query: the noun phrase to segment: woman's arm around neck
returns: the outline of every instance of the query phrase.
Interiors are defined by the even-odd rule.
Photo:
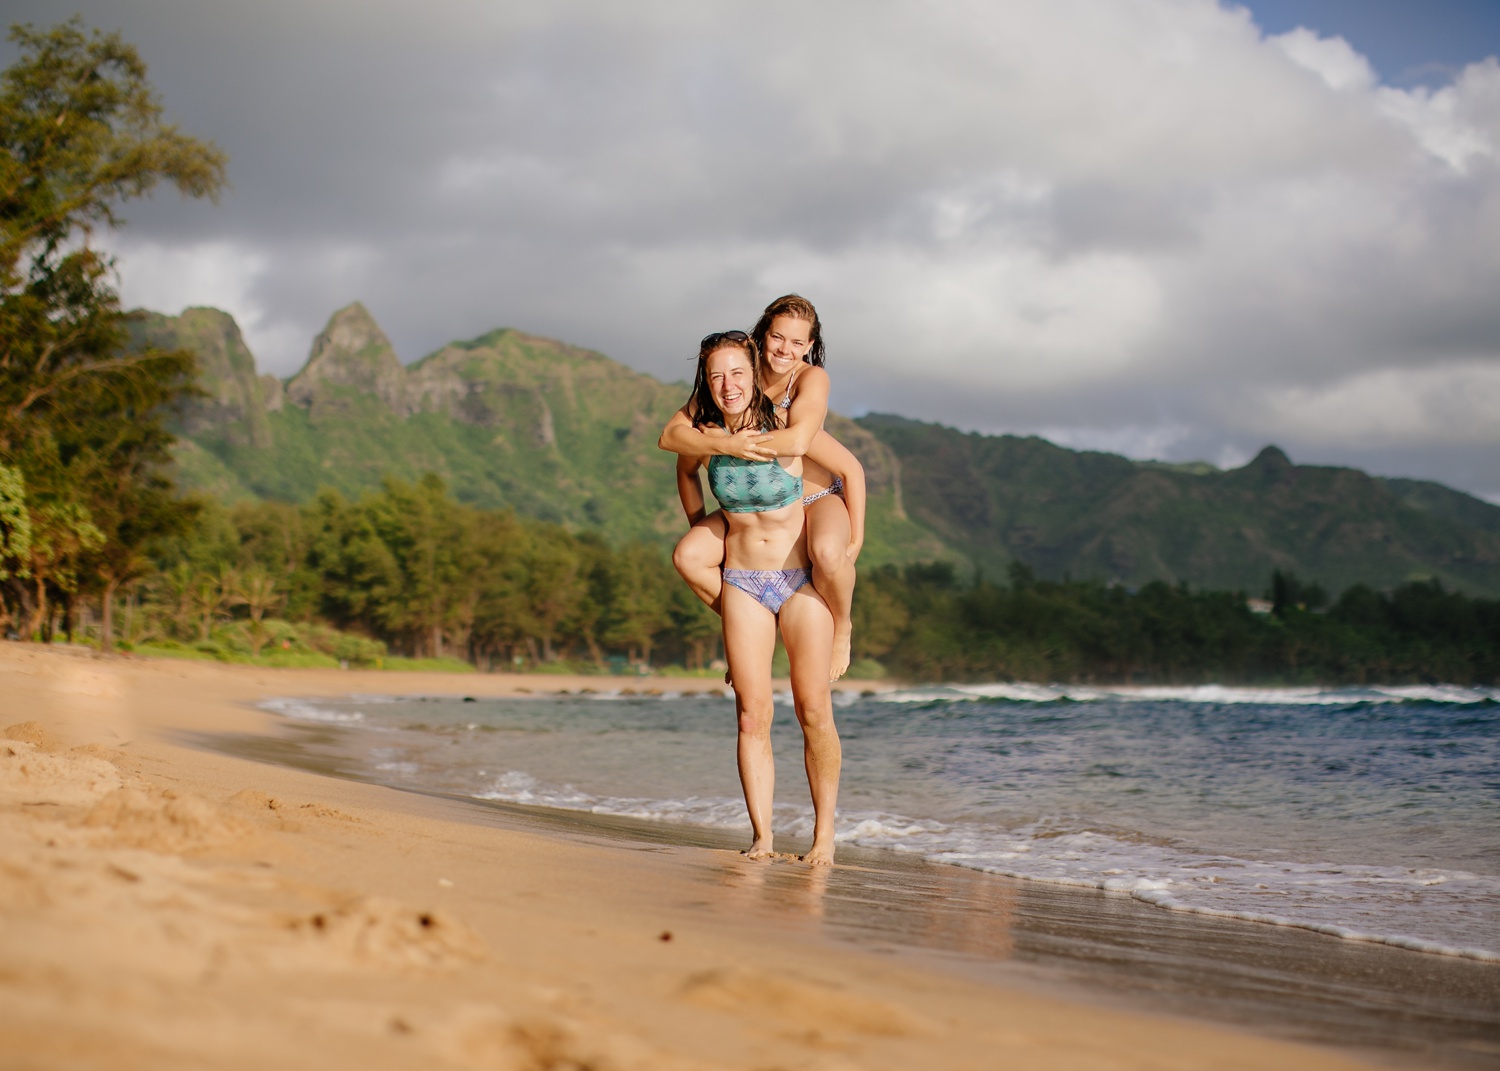
[[[719,428],[695,428],[688,406],[684,406],[673,415],[659,437],[658,448],[684,457],[705,458],[717,455],[733,456],[749,460],[773,460],[777,455],[767,443],[768,436],[756,429],[748,429],[732,435]]]

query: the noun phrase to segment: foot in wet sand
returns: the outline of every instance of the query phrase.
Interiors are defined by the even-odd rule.
[[[833,641],[830,681],[838,681],[848,670],[851,662],[852,622],[835,622],[835,630]]]
[[[755,840],[745,854],[748,859],[757,860],[774,858],[776,854],[772,846],[772,841],[770,837]]]
[[[815,843],[807,853],[800,858],[802,862],[815,866],[834,866],[834,849],[832,844],[821,844]]]

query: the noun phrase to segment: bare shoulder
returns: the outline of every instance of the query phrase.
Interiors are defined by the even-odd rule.
[[[818,389],[827,390],[831,382],[827,372],[824,368],[806,364],[798,374],[794,383],[792,392],[794,396],[810,389]]]

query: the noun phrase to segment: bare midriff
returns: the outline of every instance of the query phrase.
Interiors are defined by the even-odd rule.
[[[800,500],[778,510],[750,513],[724,513],[729,526],[725,542],[725,567],[734,569],[779,570],[809,567],[804,527],[805,509]]]

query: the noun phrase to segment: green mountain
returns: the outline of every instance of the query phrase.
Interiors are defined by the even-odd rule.
[[[369,313],[357,303],[336,312],[313,342],[305,367],[287,381],[260,374],[232,316],[202,307],[172,317],[143,312],[135,326],[138,342],[197,351],[205,396],[183,413],[178,459],[183,483],[227,499],[308,500],[326,486],[351,497],[378,488],[386,474],[411,481],[436,471],[463,502],[602,531],[612,540],[647,539],[667,545],[684,529],[669,458],[654,447],[659,429],[689,393],[686,384],[665,384],[597,353],[507,328],[449,345],[406,367]],[[865,565],[945,559],[997,578],[1016,560],[1045,577],[1099,578],[1134,586],[1156,579],[1259,593],[1277,567],[1337,590],[1359,581],[1384,589],[1419,576],[1470,592],[1500,596],[1500,508],[1432,482],[1377,479],[1352,469],[1294,465],[1273,446],[1241,469],[1131,461],[1117,455],[1069,450],[1034,437],[984,436],[877,413],[852,421],[831,413],[826,428],[854,451],[866,468],[870,505]]]
[[[135,328],[138,343],[189,348],[199,353],[205,398],[184,413],[178,460],[184,484],[229,500],[262,498],[304,502],[328,486],[350,497],[377,488],[385,475],[413,481],[428,471],[441,475],[459,500],[481,507],[507,507],[540,519],[602,530],[613,540],[648,539],[669,544],[685,529],[670,459],[655,447],[660,428],[688,396],[687,384],[665,384],[599,354],[510,329],[499,329],[468,341],[454,342],[405,368],[367,310],[357,303],[337,311],[314,341],[306,365],[286,383],[259,375],[233,318],[218,310],[195,307],[176,317],[144,312]],[[844,418],[830,416],[828,428],[862,457],[871,494],[868,548],[872,563],[953,557],[953,550],[904,517],[897,482],[899,463],[875,437]]]
[[[857,421],[901,458],[903,500],[912,517],[993,577],[1017,559],[1047,577],[1100,578],[1134,586],[1159,579],[1218,589],[1261,591],[1273,569],[1291,570],[1337,591],[1358,582],[1385,589],[1414,578],[1437,578],[1449,587],[1500,596],[1500,508],[1432,482],[1382,479],[1348,468],[1293,465],[1282,451],[1270,446],[1240,469],[1222,471],[1205,464],[1175,465],[1132,461],[1116,455],[1065,449],[1037,437],[983,436],[885,414],[872,414]]]

